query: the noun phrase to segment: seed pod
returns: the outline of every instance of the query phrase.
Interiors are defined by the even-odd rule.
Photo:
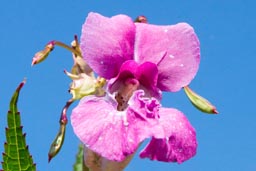
[[[184,87],[185,92],[188,97],[190,101],[196,108],[205,113],[213,114],[217,114],[219,112],[216,109],[216,107],[212,105],[209,101],[197,94],[193,91],[187,86]]]
[[[59,131],[55,139],[51,145],[50,149],[48,153],[48,162],[50,162],[53,157],[57,155],[61,148],[63,144],[65,136],[65,132],[66,126],[65,124],[61,124],[60,127]]]

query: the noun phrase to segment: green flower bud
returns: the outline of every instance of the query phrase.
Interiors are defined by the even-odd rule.
[[[209,101],[202,97],[197,94],[193,91],[187,86],[185,86],[184,89],[186,94],[191,102],[196,108],[205,113],[214,114],[218,114],[218,110],[217,112],[215,105],[214,107]]]

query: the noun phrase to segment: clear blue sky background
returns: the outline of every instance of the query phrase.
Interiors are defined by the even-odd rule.
[[[3,151],[3,144],[5,140],[4,129],[6,125],[6,115],[10,98],[17,85],[27,76],[27,83],[22,91],[19,103],[19,109],[21,113],[24,130],[27,134],[27,143],[37,165],[37,171],[71,171],[79,141],[73,133],[70,124],[68,124],[66,138],[63,148],[59,155],[48,165],[47,158],[48,149],[58,130],[59,114],[66,100],[71,97],[67,92],[70,81],[63,73],[63,69],[70,69],[72,65],[72,59],[70,53],[60,48],[56,48],[48,59],[42,64],[32,68],[30,64],[34,53],[42,49],[47,42],[53,39],[62,41],[68,44],[72,41],[74,33],[80,36],[82,23],[90,10],[108,16],[124,13],[134,18],[141,14],[146,15],[150,23],[164,25],[187,21],[194,27],[201,43],[201,62],[199,72],[191,84],[191,88],[210,100],[217,106],[220,115],[207,115],[200,112],[193,107],[185,96],[184,92],[164,94],[163,106],[178,108],[185,113],[197,131],[198,144],[198,151],[196,156],[190,160],[180,165],[139,159],[138,154],[125,171],[248,171],[256,171],[256,140],[255,136],[256,126],[255,96],[256,50],[255,45],[256,39],[255,0],[179,0],[173,1],[137,0],[107,0],[103,1],[71,0],[54,1],[50,0],[30,0],[24,1],[16,0],[0,1],[0,54],[1,64],[0,71],[1,75],[0,88],[0,151]]]

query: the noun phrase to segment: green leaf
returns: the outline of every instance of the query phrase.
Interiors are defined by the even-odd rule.
[[[7,116],[8,127],[5,129],[6,135],[6,141],[4,145],[5,152],[3,154],[3,158],[2,167],[4,171],[34,171],[36,170],[36,166],[33,162],[32,156],[31,156],[29,152],[28,147],[26,144],[25,134],[22,131],[21,121],[20,114],[18,111],[17,105],[19,94],[19,93],[21,89],[25,83],[25,79],[17,88],[12,97],[10,104],[9,110]]]
[[[90,171],[89,168],[88,168],[85,166],[83,160],[84,162],[83,157],[83,146],[81,143],[79,146],[78,154],[77,152],[75,164],[73,166],[74,171]]]

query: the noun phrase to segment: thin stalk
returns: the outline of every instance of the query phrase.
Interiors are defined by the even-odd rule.
[[[54,45],[57,45],[66,49],[70,51],[76,55],[78,56],[82,56],[80,55],[82,54],[73,48],[63,43],[58,41],[54,41]]]

